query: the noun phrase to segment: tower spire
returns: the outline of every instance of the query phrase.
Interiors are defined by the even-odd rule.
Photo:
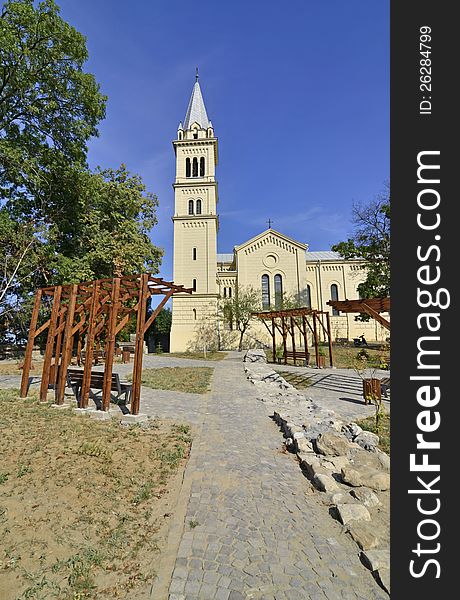
[[[191,125],[196,122],[203,128],[205,129],[209,127],[209,120],[205,106],[201,90],[199,80],[198,67],[196,67],[196,80],[192,92],[184,122],[184,130],[190,129]]]

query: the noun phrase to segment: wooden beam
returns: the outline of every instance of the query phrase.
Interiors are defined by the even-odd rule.
[[[112,380],[113,362],[115,349],[116,333],[115,334],[119,306],[120,286],[120,278],[114,278],[113,282],[111,298],[111,304],[107,332],[105,351],[105,364],[103,388],[102,399],[102,411],[108,411],[110,407],[111,384]]]
[[[71,360],[72,349],[73,345],[73,334],[72,329],[76,303],[78,287],[78,285],[74,284],[71,289],[65,325],[61,363],[56,390],[56,403],[60,405],[64,404],[64,398],[67,373],[67,368]]]
[[[42,296],[42,292],[40,289],[36,292],[29,330],[29,334],[22,371],[22,376],[20,393],[20,397],[23,398],[27,397],[29,384],[29,377],[32,358],[32,354],[36,336],[36,328],[38,320],[39,312]]]
[[[81,389],[80,398],[80,408],[87,408],[90,388],[92,364],[93,360],[94,342],[98,305],[100,281],[96,280],[93,286],[92,297],[87,334],[86,345],[85,362]]]
[[[174,292],[170,290],[156,308],[144,325],[144,329],[143,333],[145,336],[145,334],[158,315],[161,310],[172,296]]]
[[[292,349],[293,355],[294,365],[296,365],[296,353],[295,336],[294,323],[294,319],[291,315],[290,319],[291,329],[291,335]]]
[[[139,291],[137,315],[136,332],[135,350],[133,370],[133,379],[131,403],[131,413],[136,416],[139,412],[142,372],[143,350],[144,335],[146,319],[146,304],[148,296],[147,290],[148,276],[149,275],[145,274],[141,276]]]
[[[326,313],[327,329],[328,344],[329,350],[330,367],[333,367],[333,349],[332,345],[331,326],[330,317],[329,313]]]
[[[275,320],[273,316],[271,320],[272,324],[272,332],[271,330],[272,338],[272,349],[273,357],[272,355],[273,363],[276,363],[276,337]],[[265,325],[265,321],[263,321],[264,323]]]
[[[315,358],[317,367],[319,367],[319,354],[318,339],[317,326],[316,319],[317,321],[317,316],[316,312],[314,313],[313,314],[313,333],[314,337],[315,353]]]
[[[50,370],[55,338],[55,331],[57,323],[57,317],[59,312],[62,287],[57,285],[54,289],[53,302],[49,325],[43,365],[40,392],[40,402],[46,402],[50,376]]]
[[[390,322],[388,321],[377,312],[370,306],[366,303],[368,302],[363,302],[362,306],[363,306],[364,311],[372,317],[388,330],[390,330]]]

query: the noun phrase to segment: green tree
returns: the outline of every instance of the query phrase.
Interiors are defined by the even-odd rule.
[[[105,115],[106,96],[102,95],[93,74],[84,73],[83,66],[88,57],[85,37],[60,17],[58,6],[51,0],[45,0],[34,7],[34,0],[9,0],[3,6],[0,17],[0,193],[2,198],[10,199],[20,206],[20,211],[30,216],[46,210],[51,174],[67,164],[86,165],[87,139],[98,134],[97,124]]]
[[[389,295],[390,291],[390,197],[388,185],[385,190],[375,199],[366,205],[358,204],[353,205],[353,221],[355,228],[351,238],[332,247],[336,251],[346,259],[363,259],[365,263],[366,279],[358,287],[358,292],[362,298],[384,297]]]
[[[250,327],[251,321],[253,319],[252,312],[261,311],[260,292],[251,286],[237,286],[232,297],[223,299],[221,303],[221,313],[225,322],[232,328],[236,328],[240,334],[238,347],[238,351],[241,351],[243,347],[243,337]]]
[[[88,139],[98,134],[97,125],[105,115],[106,99],[93,75],[83,69],[88,56],[85,37],[62,19],[54,0],[44,0],[38,4],[30,0],[7,0],[0,13],[0,264],[3,270],[0,291],[0,331],[8,331],[20,338],[26,336],[33,290],[44,285],[67,283],[146,271],[157,273],[163,252],[149,239],[149,232],[156,223],[157,197],[147,191],[140,177],[129,173],[123,164],[117,170],[105,169],[89,170],[86,159]]]

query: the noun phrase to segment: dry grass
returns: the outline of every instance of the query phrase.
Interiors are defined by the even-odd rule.
[[[188,426],[164,422],[153,422],[149,428],[123,427],[116,421],[100,422],[76,415],[69,410],[57,410],[38,403],[36,399],[20,400],[15,392],[3,389],[0,393],[0,454],[2,458],[0,469],[0,596],[1,600],[34,599],[80,600],[98,598],[148,598],[150,586],[159,562],[159,543],[169,516],[168,509],[180,485],[180,479],[189,451],[191,440]]]
[[[0,375],[22,375],[22,367],[23,361],[0,361]],[[30,371],[30,375],[37,375],[41,374],[43,362],[33,361],[32,363],[32,367]]]
[[[227,356],[226,352],[211,351],[213,352],[207,352],[205,357],[204,352],[198,352],[168,353],[161,353],[162,356],[178,358],[192,359],[201,360],[218,361],[223,360]]]
[[[209,391],[213,373],[213,368],[207,367],[166,367],[155,369],[144,369],[142,373],[142,384],[150,388],[201,394],[205,393]]]

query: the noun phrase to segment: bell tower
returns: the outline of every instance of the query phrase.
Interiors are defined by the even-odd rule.
[[[175,198],[173,221],[174,237],[173,281],[194,289],[194,294],[175,295],[172,301],[172,325],[170,341],[170,352],[179,352],[187,350],[189,344],[193,339],[198,324],[204,320],[217,322],[217,307],[218,289],[216,279],[217,257],[217,238],[218,222],[217,209],[218,193],[215,171],[218,160],[218,141],[214,134],[214,128],[208,117],[198,79],[198,71],[183,124],[179,124],[176,138],[173,142],[176,159],[176,174],[173,186]]]

